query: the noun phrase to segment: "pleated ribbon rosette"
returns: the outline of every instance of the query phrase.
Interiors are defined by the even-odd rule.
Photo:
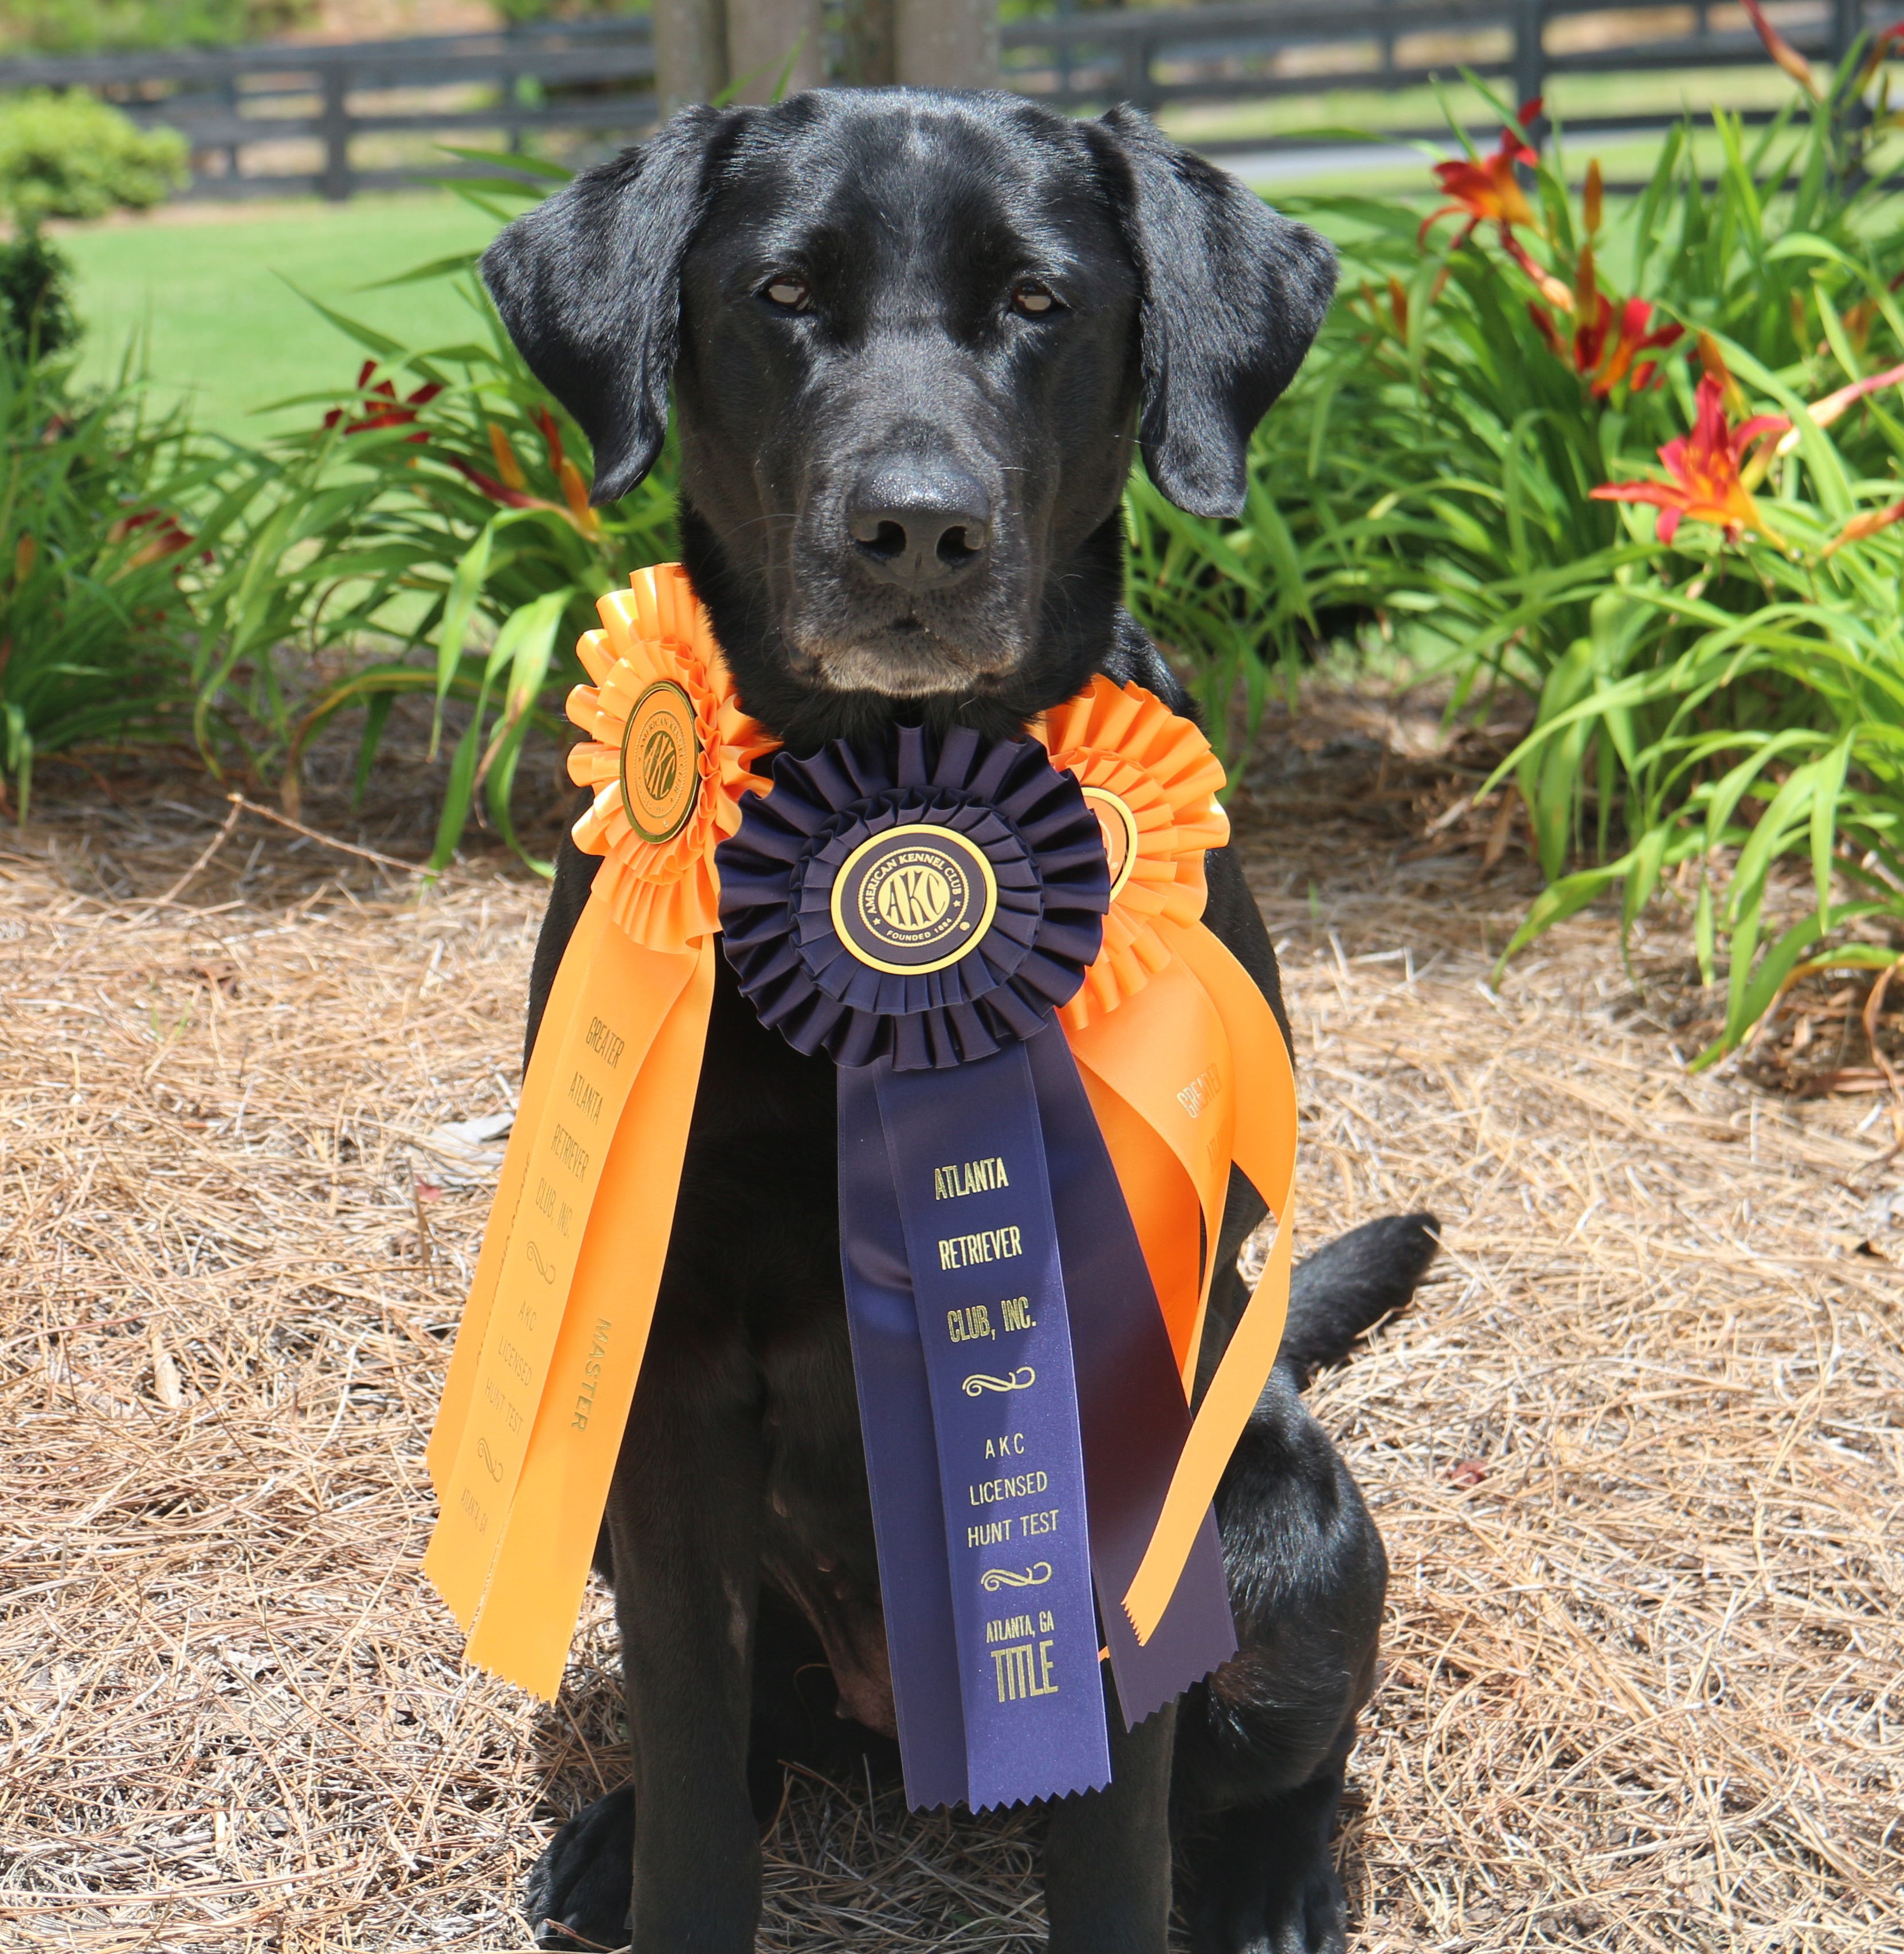
[[[1252,980],[1202,925],[1204,852],[1227,837],[1221,768],[1199,730],[1142,689],[1100,677],[1019,740],[899,728],[883,741],[781,755],[741,710],[684,573],[661,565],[604,603],[569,713],[592,737],[570,762],[595,798],[575,838],[605,859],[552,988],[429,1450],[442,1510],[425,1567],[467,1629],[470,1658],[548,1697],[558,1683],[655,1302],[705,1038],[717,930],[745,994],[799,1050],[831,1056],[838,1077],[842,1255],[908,1793],[914,1805],[1012,1803],[1107,1781],[1100,1635],[1126,1723],[1139,1721],[1235,1650],[1211,1498],[1276,1356],[1287,1299],[1296,1128],[1293,1079],[1280,1032]],[[1269,1264],[1192,1418],[1189,1402],[1231,1164],[1254,1182],[1280,1224]]]

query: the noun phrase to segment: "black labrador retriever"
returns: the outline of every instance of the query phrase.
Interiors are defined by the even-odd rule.
[[[1249,435],[1305,357],[1334,283],[1329,248],[1127,111],[1075,122],[1010,97],[893,91],[814,92],[768,108],[693,108],[504,231],[482,269],[516,344],[593,442],[598,501],[625,495],[655,460],[673,391],[682,463],[681,552],[751,712],[796,752],[904,721],[1010,735],[1101,671],[1194,710],[1171,671],[1123,607],[1120,496],[1136,442],[1161,489],[1185,510],[1219,515],[1241,505]],[[722,966],[660,1302],[606,1517],[599,1563],[617,1593],[634,1779],[564,1826],[533,1873],[529,1905],[547,1944],[734,1954],[753,1946],[761,1901],[759,1806],[778,1800],[781,1758],[893,1733],[878,1579],[843,1299],[836,1217],[834,1068],[764,1030]],[[1221,1487],[1219,1514],[1242,1652],[1205,1683],[1129,1733],[1111,1709],[1112,1786],[1051,1803],[1045,1860],[1051,1946],[1063,1954],[1163,1954],[1177,1841],[1194,1947],[1211,1954],[1340,1948],[1344,1926],[1329,1836],[1359,1711],[1371,1685],[1387,1571],[1380,1539],[1348,1471],[1298,1397],[1311,1372],[1410,1295],[1434,1251],[1430,1216],[1377,1221],[1328,1245],[1298,1270],[1282,1356]],[[1287,1033],[1274,953],[1233,856],[1209,856],[1208,922],[1253,975]],[[1233,1263],[1264,1206],[1239,1176],[1230,1191],[1200,1370],[1206,1383],[1246,1297]],[[529,1040],[595,865],[565,841],[533,968]]]

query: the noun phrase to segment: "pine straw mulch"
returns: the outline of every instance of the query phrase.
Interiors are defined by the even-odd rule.
[[[1620,964],[1610,922],[1586,916],[1543,941],[1494,994],[1485,978],[1532,886],[1511,819],[1457,806],[1459,759],[1354,702],[1323,702],[1298,725],[1272,724],[1239,825],[1283,963],[1302,1049],[1304,1239],[1418,1205],[1443,1217],[1447,1252],[1417,1305],[1313,1393],[1377,1510],[1393,1566],[1386,1673],[1356,1759],[1341,1849],[1361,1949],[1904,1949],[1898,1819],[1903,1786],[1904,1204],[1885,1093],[1774,1095],[1733,1067],[1694,1078]],[[624,1770],[606,1606],[592,1598],[564,1697],[551,1709],[460,1666],[456,1634],[416,1571],[432,1513],[421,1450],[486,1200],[480,1172],[429,1149],[433,1129],[507,1110],[540,887],[498,857],[475,853],[439,889],[246,815],[188,884],[226,809],[190,778],[114,783],[117,806],[47,768],[36,825],[0,843],[0,1409],[9,1433],[0,1492],[7,1592],[0,1608],[0,1946],[85,1950],[519,1949],[523,1874],[555,1824]],[[767,1947],[1005,1952],[1038,1943],[1035,1828],[906,1818],[893,1795],[800,1780],[768,1841]],[[391,806],[362,829],[319,781],[304,818],[399,857],[423,852],[420,806]],[[1686,940],[1670,916],[1642,933],[1637,968],[1682,965]]]

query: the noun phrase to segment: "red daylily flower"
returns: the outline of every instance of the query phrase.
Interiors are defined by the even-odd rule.
[[[558,427],[546,407],[539,406],[536,411],[536,423],[544,438],[551,469],[559,475],[564,460],[564,448]]]
[[[1554,355],[1584,378],[1590,379],[1591,395],[1604,400],[1629,373],[1635,391],[1650,385],[1657,376],[1657,362],[1647,360],[1635,363],[1639,353],[1673,345],[1683,334],[1684,328],[1673,322],[1649,331],[1653,309],[1649,302],[1637,297],[1629,300],[1618,311],[1618,328],[1614,331],[1615,307],[1610,298],[1596,292],[1587,303],[1577,306],[1579,321],[1569,339],[1563,336],[1557,323],[1541,306],[1529,302],[1529,316]]]
[[[1593,498],[1651,504],[1659,510],[1656,534],[1661,544],[1670,544],[1682,521],[1689,518],[1721,527],[1729,542],[1736,544],[1748,526],[1777,542],[1780,540],[1765,520],[1742,477],[1742,467],[1754,444],[1786,431],[1791,424],[1782,416],[1756,416],[1734,431],[1728,425],[1720,383],[1708,375],[1701,379],[1697,391],[1695,420],[1692,435],[1677,438],[1657,451],[1671,479],[1668,482],[1639,481],[1601,485],[1590,492]]]
[[[379,428],[415,423],[421,408],[443,390],[440,383],[426,383],[399,403],[393,382],[386,379],[373,388],[368,385],[378,363],[373,360],[365,361],[357,376],[357,389],[366,397],[357,413],[342,407],[329,410],[322,418],[322,426],[327,429],[343,423],[345,436]],[[414,442],[426,442],[429,436],[420,430],[407,438]]]
[[[1515,129],[1506,129],[1494,153],[1478,161],[1465,159],[1444,162],[1432,167],[1443,190],[1453,200],[1425,219],[1418,234],[1419,242],[1444,215],[1466,214],[1469,221],[1455,242],[1459,246],[1485,221],[1500,223],[1505,240],[1509,225],[1519,224],[1537,228],[1538,220],[1513,172],[1517,164],[1533,165],[1538,159]],[[1521,106],[1517,118],[1522,132],[1540,115],[1543,99],[1538,97]]]
[[[1882,66],[1904,51],[1904,21],[1879,30],[1874,36],[1855,84],[1859,93],[1868,86]]]
[[[117,543],[143,534],[143,539],[127,558],[118,573],[123,574],[190,549],[195,539],[170,512],[151,508],[122,517],[111,526],[107,532],[108,542]]]

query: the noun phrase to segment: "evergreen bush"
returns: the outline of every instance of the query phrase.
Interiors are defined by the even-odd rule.
[[[21,228],[31,231],[47,218],[95,219],[118,208],[147,209],[160,203],[187,181],[188,144],[177,130],[140,128],[118,110],[83,91],[58,93],[35,90],[0,106],[0,201]]]

